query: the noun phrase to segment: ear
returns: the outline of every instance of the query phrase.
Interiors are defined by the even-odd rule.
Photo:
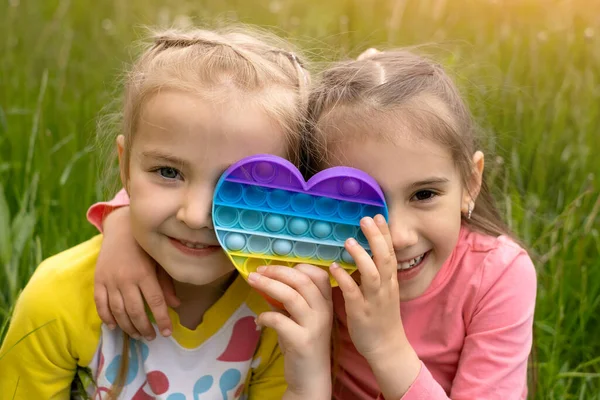
[[[128,178],[126,169],[126,165],[127,161],[124,159],[125,143],[125,139],[123,135],[118,135],[116,142],[117,149],[119,162],[120,174],[121,181],[124,188],[128,193]]]
[[[481,151],[477,151],[473,154],[472,161],[472,173],[468,183],[468,187],[464,188],[463,191],[461,210],[463,213],[467,213],[469,209],[469,205],[471,205],[471,210],[473,209],[477,198],[481,189],[483,172],[484,170],[484,155]]]

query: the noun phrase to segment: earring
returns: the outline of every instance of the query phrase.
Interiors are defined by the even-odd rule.
[[[474,206],[473,202],[469,202],[468,207],[467,215],[467,219],[471,219],[472,214]]]

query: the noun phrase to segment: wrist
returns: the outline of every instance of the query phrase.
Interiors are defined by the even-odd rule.
[[[322,399],[330,400],[332,389],[331,362],[328,357],[326,364],[313,365],[307,369],[310,373],[306,374],[300,371],[296,371],[297,375],[292,379],[287,379],[288,384],[286,393],[290,394],[283,398],[287,400],[298,399],[303,399],[318,400]]]
[[[415,352],[405,336],[403,329],[401,334],[396,334],[392,340],[382,340],[383,344],[382,345],[364,352],[360,352],[363,357],[371,364],[388,364],[399,356],[402,357]]]
[[[421,361],[409,342],[407,340],[392,344],[386,348],[365,357],[374,374],[384,398],[392,400],[399,399],[407,392],[412,384],[416,380],[421,368]]]

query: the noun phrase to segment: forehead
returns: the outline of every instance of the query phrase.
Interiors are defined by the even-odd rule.
[[[452,181],[458,179],[458,173],[450,150],[440,143],[428,137],[424,137],[412,127],[404,125],[397,120],[383,118],[379,119],[374,118],[357,124],[344,123],[339,126],[331,126],[326,129],[333,129],[335,133],[324,131],[327,138],[327,166],[342,165],[348,165],[362,170],[374,177],[385,190],[389,190],[433,177],[446,178]]]
[[[226,101],[216,101],[198,96],[192,93],[170,90],[165,90],[154,95],[143,105],[133,142],[133,148],[159,147],[162,151],[171,152],[176,151],[182,157],[194,158],[200,155],[218,158],[224,162],[232,163],[248,155],[260,153],[268,153],[285,156],[287,148],[286,136],[283,128],[267,115],[265,111],[248,96],[236,97],[238,93],[232,92]]]

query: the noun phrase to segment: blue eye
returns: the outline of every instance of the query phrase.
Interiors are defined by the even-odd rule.
[[[413,199],[417,201],[423,201],[430,200],[436,196],[438,194],[430,190],[420,190],[413,195]]]
[[[172,180],[172,179],[176,179],[178,178],[180,174],[178,170],[174,168],[168,167],[162,167],[157,170],[161,177]]]

